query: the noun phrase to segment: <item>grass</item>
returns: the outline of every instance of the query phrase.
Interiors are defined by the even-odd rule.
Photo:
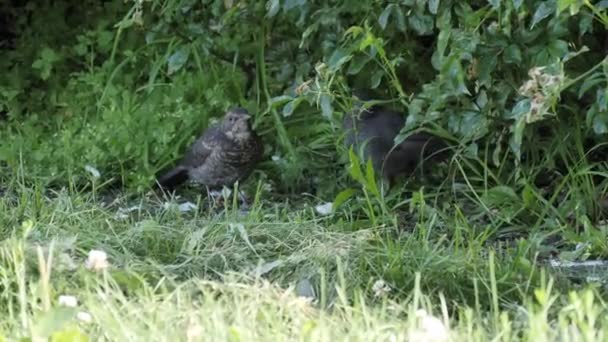
[[[587,144],[591,130],[604,130],[602,88],[601,55],[580,62],[583,71],[561,70],[559,75],[573,80],[547,92],[544,104],[552,115],[537,123],[525,122],[514,91],[527,80],[528,68],[548,63],[563,43],[577,41],[601,47],[604,37],[585,20],[574,19],[582,31],[562,32],[568,21],[541,20],[547,34],[519,49],[518,32],[495,43],[507,51],[478,49],[470,32],[480,33],[482,42],[496,39],[466,7],[454,19],[455,31],[438,25],[437,56],[420,59],[419,50],[429,57],[434,48],[413,35],[404,40],[402,30],[372,28],[366,23],[377,14],[391,25],[402,6],[329,6],[307,2],[312,11],[295,25],[287,4],[272,20],[263,4],[251,3],[239,18],[236,6],[214,2],[229,11],[200,11],[177,2],[155,3],[143,26],[123,26],[139,2],[113,6],[85,4],[79,17],[65,15],[72,7],[60,3],[28,8],[30,20],[16,26],[15,49],[8,48],[0,99],[0,340],[232,341],[307,340],[456,341],[608,341],[606,289],[602,270],[588,276],[574,272],[566,274],[546,265],[548,259],[573,260],[604,259],[608,254],[605,149]],[[400,95],[399,102],[387,101],[408,113],[413,128],[427,120],[449,129],[456,152],[448,167],[437,167],[439,177],[386,192],[374,182],[375,176],[341,145],[340,115],[352,109],[351,89],[372,81],[385,98]],[[228,200],[225,208],[211,208],[193,192],[180,192],[182,198],[166,198],[149,191],[157,173],[175,162],[198,133],[228,107],[246,106],[255,115],[255,128],[264,138],[267,156],[247,189],[254,203],[245,213]],[[541,3],[505,11],[490,10],[482,23],[513,29]],[[92,249],[108,254],[109,267],[94,271],[85,266]],[[471,94],[460,94],[465,81],[482,85]],[[586,78],[574,101],[565,90]],[[335,211],[326,215],[314,209],[329,200]],[[182,212],[178,204],[193,201],[199,209]],[[211,34],[195,34],[196,27],[209,28]],[[471,56],[471,69],[461,56]],[[552,128],[541,135],[540,124]],[[85,168],[100,170],[99,178]]]
[[[535,236],[504,245],[491,239],[488,233],[475,233],[460,216],[445,217],[445,212],[426,204],[409,229],[398,217],[371,222],[353,212],[357,201],[351,200],[330,216],[319,216],[314,210],[315,201],[278,202],[262,194],[248,213],[229,206],[222,210],[207,208],[202,200],[197,211],[181,212],[176,205],[186,199],[162,198],[153,193],[140,196],[121,194],[112,197],[66,189],[53,192],[11,181],[0,198],[0,222],[5,239],[1,245],[1,333],[8,341],[27,336],[35,340],[53,335],[56,341],[91,340],[249,340],[367,340],[412,341],[416,340],[499,341],[605,340],[608,331],[607,308],[601,288],[583,287],[576,289],[565,278],[550,276],[534,256]],[[108,252],[111,267],[99,273],[85,269],[84,261],[92,248]],[[80,303],[76,309],[59,306],[59,295],[74,295]],[[81,311],[91,314],[90,322],[79,321],[76,314]],[[126,213],[120,208],[137,208]],[[439,320],[423,316],[420,310]]]

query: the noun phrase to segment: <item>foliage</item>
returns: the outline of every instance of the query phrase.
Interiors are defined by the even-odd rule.
[[[548,258],[577,261],[608,256],[608,229],[603,219],[608,213],[605,135],[608,131],[606,36],[608,2],[580,0],[519,0],[497,1],[414,0],[364,1],[275,0],[259,1],[220,0],[40,1],[0,3],[0,68],[0,168],[0,235],[7,240],[0,248],[0,270],[2,314],[12,320],[0,322],[0,329],[18,329],[21,336],[59,334],[58,339],[84,339],[88,336],[131,336],[119,320],[137,316],[132,329],[156,326],[172,330],[200,309],[231,310],[248,318],[252,307],[269,305],[270,331],[253,329],[261,336],[279,331],[293,338],[292,324],[311,333],[319,325],[318,335],[329,336],[366,324],[395,324],[389,304],[372,295],[374,280],[383,279],[393,290],[388,299],[415,311],[422,291],[449,317],[456,317],[455,333],[459,336],[555,338],[555,331],[603,336],[606,322],[595,319],[606,310],[601,290],[562,296],[560,290],[573,284],[559,276],[556,282],[546,280],[539,266]],[[253,209],[246,216],[227,204],[221,213],[203,209],[189,217],[144,191],[153,188],[155,174],[172,164],[200,131],[213,122],[225,109],[237,105],[249,108],[266,145],[266,157],[250,186],[258,181]],[[369,163],[342,146],[341,118],[355,104],[354,90],[369,89],[375,101],[402,111],[408,120],[397,141],[423,129],[450,140],[454,153],[448,164],[420,172],[397,189],[383,189]],[[258,275],[284,287],[308,280],[320,294],[319,308],[333,307],[330,322],[298,311],[279,319],[265,296],[250,299],[256,283],[242,291],[220,284],[231,273]],[[102,280],[58,270],[59,277],[46,284],[40,258],[22,255],[52,238],[60,241],[59,254],[71,258],[95,247],[109,251],[118,270]],[[98,326],[86,330],[68,323],[71,313],[50,310],[51,290],[77,289],[84,296],[97,322],[107,322],[109,333]],[[212,279],[208,306],[198,307],[199,279]],[[333,212],[327,217],[317,216],[311,208],[321,199],[333,202]],[[225,314],[217,334],[235,333],[235,317]],[[171,319],[157,320],[158,298]],[[108,292],[117,302],[100,302],[95,294]],[[373,316],[366,316],[365,303],[379,304]],[[40,317],[56,317],[60,321],[42,320],[31,330],[29,324]],[[111,196],[111,187],[122,187],[123,195]],[[123,208],[138,208],[125,218]],[[250,334],[253,327],[237,325]],[[148,312],[134,316],[142,306]]]

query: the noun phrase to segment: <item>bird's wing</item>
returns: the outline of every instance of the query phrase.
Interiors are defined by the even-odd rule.
[[[208,157],[215,149],[221,148],[221,144],[224,139],[223,134],[218,127],[210,127],[204,134],[195,141],[183,158],[181,164],[187,167],[197,167],[203,165]]]

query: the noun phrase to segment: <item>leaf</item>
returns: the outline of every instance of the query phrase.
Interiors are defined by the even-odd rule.
[[[306,2],[306,0],[285,0],[285,2],[283,6],[284,10],[287,11],[293,8],[303,6]]]
[[[507,202],[519,202],[519,197],[516,193],[513,188],[507,186],[503,186],[499,185],[489,189],[486,194],[482,197],[487,201],[492,204],[498,205]]]
[[[240,223],[236,223],[236,224],[231,223],[229,226],[231,230],[236,230],[247,245],[255,254],[257,252],[256,251],[254,247],[251,243],[249,239],[248,234],[246,230],[244,225]]]
[[[586,78],[585,79],[583,83],[580,87],[578,94],[578,99],[581,99],[585,93],[595,86],[601,83],[605,82],[605,80],[603,74],[599,72],[597,72]]]
[[[608,99],[607,92],[608,90],[605,88],[601,88],[597,90],[596,95],[596,104],[598,107],[599,111],[604,112],[608,110]]]
[[[282,114],[284,117],[288,117],[292,115],[294,111],[297,107],[300,101],[298,100],[300,99],[295,99],[291,101],[290,101],[283,107]]]
[[[513,119],[517,120],[526,116],[526,114],[530,112],[531,105],[531,101],[528,97],[517,102],[516,104],[511,111],[504,117],[507,119]]]
[[[429,0],[428,4],[428,8],[430,13],[435,15],[437,14],[440,1],[441,0]]]
[[[386,29],[389,17],[393,10],[394,4],[389,4],[383,11],[379,17],[378,20],[379,24],[383,30]]]
[[[565,56],[568,52],[568,43],[562,40],[554,40],[549,43],[548,48],[549,54],[554,57],[561,58]]]
[[[513,5],[514,9],[518,10],[521,6],[523,2],[523,0],[512,0]]]
[[[527,183],[522,191],[522,200],[526,208],[531,208],[536,202],[536,197],[534,189],[528,184]]]
[[[261,277],[261,276],[270,272],[274,269],[282,265],[285,261],[279,259],[259,265],[250,272],[251,277]]]
[[[271,18],[275,16],[278,12],[280,8],[280,1],[278,0],[269,0],[266,5],[267,10],[268,8],[267,17],[270,18]]]
[[[465,82],[465,78],[463,69],[458,55],[451,55],[447,60],[447,62],[443,64],[441,73],[445,76],[449,84],[456,93],[470,95],[470,93],[466,87]]]
[[[571,6],[577,2],[577,0],[557,0],[557,15],[558,15],[563,11]]]
[[[396,24],[399,31],[401,32],[405,32],[406,31],[406,27],[405,18],[402,9],[399,7],[395,7],[394,13],[395,15],[397,24]]]
[[[322,111],[323,116],[327,118],[330,118],[333,112],[333,110],[331,102],[332,101],[331,97],[327,94],[322,94],[320,97],[320,103]]]
[[[500,8],[500,6],[501,0],[488,0],[488,1],[490,4],[492,8],[492,9],[496,10]]]
[[[409,17],[409,25],[417,34],[422,35],[426,35],[432,33],[434,22],[433,17],[426,15],[416,15]]]
[[[433,66],[436,70],[440,70],[445,54],[447,47],[451,34],[451,30],[441,30],[438,35],[437,42],[437,48],[435,52],[432,57],[431,61]]]
[[[290,101],[293,100],[293,97],[288,95],[279,95],[281,96],[277,96],[270,99],[269,103],[272,108],[275,108],[282,104]]]
[[[520,48],[516,45],[515,44],[511,44],[505,49],[504,54],[504,59],[505,63],[518,64],[522,62],[522,56]]]
[[[189,56],[190,50],[188,46],[183,46],[176,51],[168,58],[168,74],[171,75],[180,70],[184,66],[187,61]]]
[[[371,83],[370,85],[372,89],[376,89],[379,86],[384,75],[384,74],[382,71],[378,70],[373,75],[371,79]]]
[[[556,4],[549,1],[543,1],[538,7],[534,13],[531,25],[531,30],[537,24],[544,19],[548,17],[548,16],[556,11],[555,5]]]
[[[358,192],[358,190],[354,188],[348,188],[337,194],[334,200],[333,205],[334,210],[336,209],[354,195]]]
[[[525,119],[523,118],[518,120],[514,126],[512,126],[512,135],[510,140],[509,145],[516,156],[517,160],[521,160],[521,148],[523,137],[524,130],[526,126]]]
[[[366,183],[360,166],[360,159],[359,159],[352,146],[349,150],[349,160],[350,162],[348,170],[350,175],[355,180],[362,184]]]
[[[351,51],[343,48],[337,48],[332,54],[329,59],[327,64],[330,70],[333,71],[337,71],[343,64],[347,62],[352,58]]]
[[[592,126],[595,134],[604,134],[608,132],[608,113],[597,113],[597,111],[592,112],[591,109],[588,111],[588,115],[591,114],[593,118],[592,120],[593,124]]]
[[[359,56],[355,56],[349,64],[349,67],[347,71],[347,74],[351,75],[355,75],[359,73],[366,64],[370,61],[370,57],[366,55],[357,55]]]
[[[366,166],[366,178],[365,187],[373,194],[379,198],[380,194],[376,181],[375,176],[375,171],[373,167],[372,160],[370,157],[367,161]]]

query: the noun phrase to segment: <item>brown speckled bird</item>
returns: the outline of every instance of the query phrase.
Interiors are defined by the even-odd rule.
[[[224,186],[231,187],[238,181],[244,181],[252,172],[256,165],[262,158],[264,151],[262,141],[251,127],[249,114],[244,108],[235,108],[228,111],[219,125],[209,127],[194,143],[184,157],[176,167],[158,179],[159,185],[164,189],[171,190],[187,181],[203,186],[210,190],[221,190]]]
[[[395,147],[395,139],[405,124],[405,119],[401,113],[387,110],[379,106],[373,106],[367,109],[356,109],[344,115],[343,122],[343,128],[346,132],[345,141],[347,148],[353,146],[356,152],[363,146],[363,160],[371,159],[375,172],[382,175],[389,185],[393,185],[396,178],[402,175],[411,175],[420,164],[432,160],[436,161],[447,157],[447,144],[441,139],[428,133],[416,133],[411,135]]]

